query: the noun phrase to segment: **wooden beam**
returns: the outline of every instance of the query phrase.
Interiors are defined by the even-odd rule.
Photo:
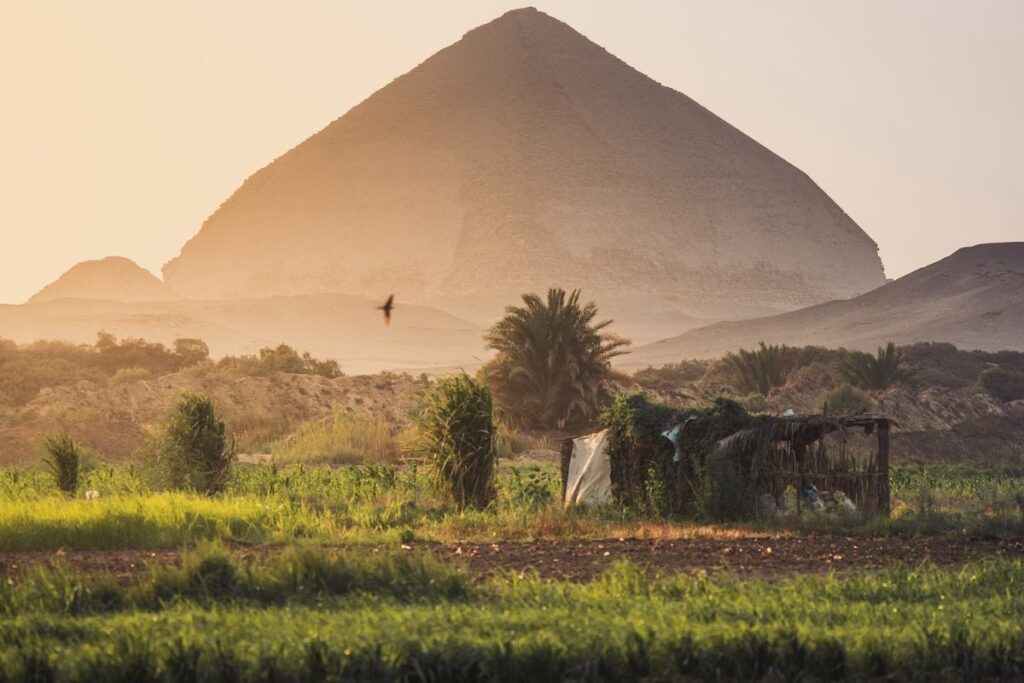
[[[890,425],[888,421],[880,421],[877,428],[878,450],[877,468],[878,472],[878,498],[879,514],[890,515],[890,482],[889,473]]]

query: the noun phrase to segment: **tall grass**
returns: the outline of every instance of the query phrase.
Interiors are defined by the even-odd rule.
[[[399,441],[389,423],[382,416],[358,417],[336,410],[331,417],[325,420],[308,421],[300,424],[291,437],[286,440],[277,442],[270,447],[274,461],[280,464],[293,463],[349,464],[370,462],[383,463],[396,462],[400,455]]]
[[[50,470],[57,488],[66,494],[72,495],[77,491],[78,487],[81,458],[81,452],[78,444],[66,433],[47,435],[44,439],[43,444],[48,456],[44,461]]]
[[[442,379],[425,394],[424,405],[417,419],[421,432],[420,449],[426,454],[434,472],[439,487],[449,495],[459,510],[469,507],[480,509],[487,507],[495,498],[494,476],[497,459],[496,448],[497,429],[494,423],[492,396],[487,385],[464,374]]]
[[[210,498],[184,493],[157,493],[144,496],[104,498],[94,501],[43,498],[29,503],[0,499],[0,550],[155,548],[176,546],[211,539],[249,543],[258,543],[314,536],[329,538],[335,527],[331,519],[304,506],[294,506],[284,500],[229,497]]]
[[[20,602],[31,589],[9,588],[16,616],[0,620],[0,678],[7,680],[438,680],[485,681],[632,680],[1019,680],[1024,674],[1024,569],[1019,562],[991,562],[951,572],[928,568],[891,570],[842,578],[817,576],[772,582],[685,575],[654,579],[632,564],[619,564],[597,581],[582,585],[509,577],[471,588],[457,581],[453,596],[431,582],[448,580],[444,572],[409,570],[427,579],[408,582],[412,595],[422,590],[422,600],[394,594],[388,578],[405,576],[400,558],[353,572],[343,565],[297,575],[316,577],[309,583],[292,581],[274,570],[240,567],[213,558],[99,604],[111,613],[88,616],[90,598],[81,601],[77,610],[64,607],[89,586],[77,591],[74,576],[42,585],[35,603],[45,608],[29,615],[33,601]],[[136,610],[157,592],[159,613]],[[335,571],[344,577],[333,587]],[[115,594],[108,584],[99,593]]]

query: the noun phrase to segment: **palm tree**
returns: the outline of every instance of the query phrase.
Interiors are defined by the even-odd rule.
[[[484,369],[499,402],[513,419],[546,428],[564,428],[584,423],[596,416],[606,395],[606,383],[612,378],[611,359],[624,353],[630,342],[604,331],[613,321],[595,322],[597,308],[593,301],[581,306],[579,289],[568,295],[562,288],[548,290],[546,302],[534,293],[522,295],[523,305],[507,307],[505,316],[484,335],[488,347],[499,353]]]
[[[784,385],[793,367],[794,355],[791,348],[784,345],[767,345],[761,340],[758,350],[750,351],[741,348],[737,353],[730,352],[725,357],[725,363],[738,389],[749,392],[758,392],[766,397],[773,387]]]
[[[893,342],[889,342],[885,348],[878,347],[877,357],[861,351],[843,351],[837,366],[838,373],[845,382],[863,389],[872,390],[884,389],[896,382],[909,379],[910,374],[904,366],[902,353],[898,350]]]

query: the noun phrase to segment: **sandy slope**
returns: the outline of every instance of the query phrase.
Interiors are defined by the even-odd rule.
[[[889,341],[904,343],[923,341],[951,342],[961,348],[988,350],[1024,350],[1024,242],[979,245],[965,249],[866,294],[847,300],[834,301],[776,316],[712,325],[641,347],[622,359],[620,366],[629,369],[673,362],[686,358],[713,358],[741,347],[749,348],[761,341],[799,345],[817,345],[872,350]]]

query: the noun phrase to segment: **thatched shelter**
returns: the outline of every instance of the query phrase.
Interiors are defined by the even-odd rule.
[[[815,496],[826,494],[866,514],[889,514],[889,434],[893,421],[884,416],[864,414],[844,417],[751,415],[735,402],[722,398],[706,408],[673,408],[653,403],[640,394],[620,397],[605,415],[612,497],[619,504],[650,512],[725,520],[751,518],[783,511],[800,513],[802,506],[816,504]],[[572,455],[572,439],[563,450],[563,481]]]

